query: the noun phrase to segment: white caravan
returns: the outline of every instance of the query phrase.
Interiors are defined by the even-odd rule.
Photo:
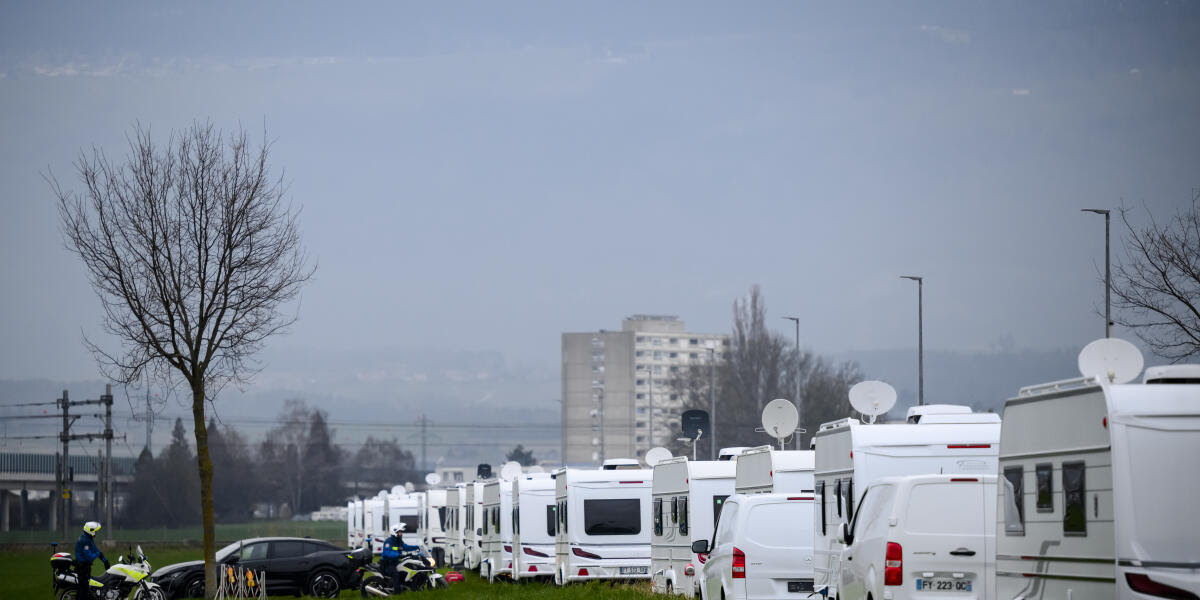
[[[555,550],[556,560],[555,580],[557,584],[598,579],[648,579],[650,562],[650,504],[652,473],[649,469],[591,470],[564,468],[555,471],[557,525]]]
[[[401,488],[393,488],[392,493],[388,494],[387,499],[388,503],[387,508],[388,520],[385,528],[384,539],[390,535],[390,527],[402,522],[405,528],[403,537],[406,543],[419,545],[421,541],[419,529],[420,519],[420,495],[407,493]]]
[[[449,513],[447,504],[448,498],[448,490],[442,489],[430,489],[425,492],[422,514],[421,528],[423,541],[437,562],[439,566],[444,565],[449,555],[449,539],[447,532]]]
[[[844,419],[821,425],[813,440],[815,448],[815,499],[814,528],[815,590],[836,598],[841,556],[844,545],[838,539],[839,526],[852,520],[859,495],[865,487],[884,477],[923,474],[957,474],[980,475],[996,473],[1000,428],[1000,416],[990,413],[972,413],[969,408],[951,405],[927,405],[909,408],[906,423],[865,424],[855,419]]]
[[[464,548],[463,566],[468,569],[478,569],[482,559],[483,529],[483,482],[475,481],[466,484],[464,506],[466,513],[465,528],[463,540]]]
[[[741,494],[768,493],[802,493],[813,494],[814,488],[815,452],[810,450],[773,450],[771,446],[762,446],[745,451],[737,457],[735,492]]]
[[[549,473],[529,473],[515,479],[513,483],[513,577],[517,580],[553,576],[555,564],[555,481]]]
[[[492,582],[499,576],[511,576],[512,564],[512,504],[513,484],[511,480],[503,479],[493,479],[484,483],[483,510],[484,517],[483,532],[483,559],[480,565],[480,575]]]
[[[812,494],[760,493],[747,495],[735,494],[726,500],[721,510],[713,539],[695,539],[691,549],[697,553],[707,553],[708,557],[698,574],[702,599],[710,600],[761,599],[772,598],[803,598],[815,596],[812,591],[811,569],[804,562],[804,555],[796,550],[798,545],[811,546],[813,537],[812,521],[813,505]]]
[[[450,566],[457,567],[463,563],[463,534],[464,530],[462,522],[463,502],[465,495],[464,488],[466,484],[460,483],[447,490],[447,505],[446,550],[446,558]]]
[[[363,513],[364,533],[365,539],[370,539],[373,554],[378,555],[382,550],[384,541],[389,535],[388,495],[388,491],[381,491],[375,496],[363,500]]]
[[[994,543],[996,527],[996,475],[921,475],[882,478],[866,487],[852,522],[842,526],[838,536],[848,544],[843,552],[839,593],[842,599],[887,598],[895,600],[923,600],[946,597],[966,600],[991,599],[987,584],[994,576],[987,550]]]
[[[1105,599],[1195,598],[1200,595],[1200,514],[1195,505],[1200,493],[1194,462],[1200,451],[1200,364],[1147,368],[1142,383],[1112,384],[1089,377],[1026,387],[1004,405],[1004,430],[1000,444],[1000,485],[995,555],[997,598],[1052,599],[1056,598]]]
[[[677,457],[657,463],[653,469],[652,497],[651,578],[653,591],[657,593],[680,594],[692,596],[699,592],[697,572],[702,566],[702,558],[691,550],[692,539],[712,539],[713,530],[723,502],[733,494],[737,461],[690,461],[685,457]]]
[[[352,549],[362,547],[365,538],[363,516],[363,500],[356,498],[347,502],[347,547]]]

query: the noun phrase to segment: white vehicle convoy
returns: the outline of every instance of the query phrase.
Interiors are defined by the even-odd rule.
[[[1092,376],[1027,387],[1005,403],[1004,430],[1000,443],[1000,485],[996,542],[996,598],[1035,600],[1061,598],[1113,599],[1200,598],[1200,512],[1195,507],[1200,488],[1194,461],[1200,454],[1200,365],[1178,365],[1147,368],[1140,384],[1136,380],[1141,368],[1140,354],[1129,344],[1129,355],[1102,369],[1088,368],[1087,347],[1080,357],[1081,372]],[[1092,342],[1102,350],[1128,343],[1118,340]]]
[[[734,493],[736,461],[690,461],[684,456],[658,462],[653,469],[651,512],[651,579],[653,592],[693,596],[699,592],[699,580],[696,576],[703,563],[698,555],[691,550],[692,539],[711,539],[717,517],[724,501]]]
[[[465,492],[464,488],[467,484],[459,483],[452,487],[447,489],[447,511],[446,546],[447,550],[446,557],[449,565],[457,567],[463,563],[463,552],[464,548],[463,539],[464,531],[463,520]]]
[[[847,545],[842,553],[838,598],[860,600],[864,599],[925,600],[935,598],[976,599],[995,598],[988,590],[994,574],[987,550],[994,542],[996,527],[996,474],[976,475],[920,475],[881,478],[867,486],[852,521],[839,526],[839,539]]]
[[[802,493],[813,494],[814,488],[815,452],[810,450],[773,450],[771,446],[762,446],[744,451],[736,460],[736,471],[735,492],[742,494],[765,493]]]
[[[449,511],[447,503],[448,491],[444,489],[430,489],[425,492],[421,515],[422,519],[420,530],[422,534],[422,540],[439,565],[444,565],[450,554],[449,549],[450,545],[447,530],[449,515]]]
[[[763,599],[776,598],[803,598],[813,596],[811,578],[804,578],[806,572],[811,576],[811,566],[804,563],[804,554],[795,550],[799,546],[811,547],[813,536],[811,515],[813,511],[813,495],[798,493],[764,493],[746,495],[736,494],[728,498],[721,509],[713,539],[696,539],[692,544],[692,552],[708,556],[698,574],[701,596],[705,600]]]
[[[648,579],[650,562],[650,504],[652,473],[649,469],[588,470],[563,467],[555,471],[557,517],[555,553],[555,579],[558,584],[598,579]]]
[[[479,480],[466,484],[465,504],[466,516],[464,535],[463,539],[464,547],[464,568],[475,570],[479,568],[482,560],[483,532],[483,489],[484,483]]]
[[[555,540],[556,508],[554,479],[547,473],[527,473],[513,481],[513,577],[518,580],[553,576],[555,568]]]
[[[513,484],[511,480],[501,478],[490,480],[484,483],[483,508],[483,558],[480,564],[480,575],[492,582],[499,576],[511,576],[512,568],[512,492]]]
[[[991,413],[972,413],[969,408],[951,405],[925,405],[910,408],[905,423],[866,424],[851,418],[822,424],[814,437],[815,454],[814,571],[814,589],[832,598],[839,597],[837,585],[840,575],[840,558],[845,545],[837,539],[841,524],[851,522],[862,489],[883,477],[922,474],[950,474],[981,475],[997,473],[997,457],[1000,438],[1000,417]]]

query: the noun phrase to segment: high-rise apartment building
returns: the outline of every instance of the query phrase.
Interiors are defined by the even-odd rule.
[[[669,444],[668,437],[679,431],[679,418],[684,399],[670,384],[682,368],[695,364],[702,365],[725,357],[729,349],[728,335],[686,332],[684,322],[675,316],[633,315],[623,320],[621,330],[562,334],[562,425],[564,464],[596,463],[608,458],[640,458],[652,446]]]

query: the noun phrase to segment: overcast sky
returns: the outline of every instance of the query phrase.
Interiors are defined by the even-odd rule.
[[[926,346],[948,350],[984,348],[1003,338],[1025,348],[1079,347],[1102,334],[1103,219],[1079,208],[1130,205],[1163,217],[1188,203],[1191,188],[1200,186],[1200,3],[1088,2],[1065,3],[496,3],[2,3],[0,18],[0,377],[94,378],[96,369],[79,335],[97,330],[100,310],[77,261],[63,247],[45,172],[76,188],[72,159],[93,144],[120,158],[129,129],[140,121],[161,136],[199,120],[270,133],[273,165],[285,172],[318,273],[305,291],[298,325],[275,348],[355,350],[394,347],[499,351],[516,363],[557,365],[561,332],[616,328],[628,313],[679,314],[694,331],[727,331],[732,300],[761,283],[772,319],[800,314],[803,343],[824,352],[916,346],[916,288],[900,274],[925,275]]]

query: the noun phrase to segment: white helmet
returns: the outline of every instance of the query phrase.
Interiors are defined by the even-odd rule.
[[[392,527],[391,530],[392,534],[399,535],[406,530],[406,526],[404,522],[400,522]]]
[[[90,521],[84,524],[83,529],[87,534],[94,536],[101,528],[101,523],[94,521]]]

